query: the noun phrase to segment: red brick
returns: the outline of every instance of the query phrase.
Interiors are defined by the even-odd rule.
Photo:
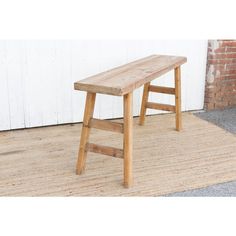
[[[232,70],[228,71],[225,71],[221,73],[221,76],[229,77],[233,77],[236,76],[236,70]]]
[[[205,109],[208,110],[214,110],[215,108],[215,104],[213,103],[209,103],[211,104],[205,104]]]
[[[232,59],[231,58],[229,59],[210,59],[208,60],[208,64],[213,64],[214,65],[219,64],[223,65],[227,64],[231,64],[236,63],[236,58]]]
[[[236,52],[236,47],[227,47],[226,52]]]
[[[224,108],[229,106],[236,105],[236,40],[218,40],[219,44],[219,48],[213,50],[209,47],[213,45],[208,43],[207,69],[210,65],[214,67],[214,71],[217,71],[216,75],[214,79],[213,83],[206,83],[205,90],[205,99],[204,106],[206,110],[219,109]]]
[[[229,64],[227,65],[226,66],[226,70],[236,70],[236,64]]]
[[[218,64],[214,66],[215,71],[218,71],[216,70],[221,71],[225,71],[226,67],[225,69],[225,65]]]
[[[236,47],[236,40],[226,40],[222,42],[222,46],[235,47]]]
[[[236,60],[236,53],[218,53],[220,54],[209,55],[208,59],[220,59],[218,60],[225,59],[231,59],[235,58]]]
[[[226,76],[222,76],[220,79],[225,81],[226,82],[227,81],[236,80],[236,75],[224,75]]]
[[[214,53],[225,53],[227,51],[227,47],[220,47],[216,49],[215,48]],[[211,49],[211,51],[212,51],[212,50]]]

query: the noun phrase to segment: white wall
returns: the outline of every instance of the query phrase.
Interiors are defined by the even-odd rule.
[[[73,82],[108,69],[151,54],[159,54],[180,55],[188,57],[188,62],[182,68],[182,110],[195,110],[203,108],[207,40],[155,40],[143,41],[133,40],[105,41],[106,40],[78,41],[28,41],[24,40],[4,41],[0,42],[0,130],[5,130],[28,127],[32,127],[82,121],[84,107],[85,93],[73,90]],[[98,95],[95,108],[95,116],[98,118],[112,118],[122,116],[122,98],[103,95]],[[142,91],[143,90],[139,89],[134,92],[134,115],[139,114]],[[154,82],[159,84],[169,86],[173,85],[173,73],[169,73]],[[173,98],[167,95],[151,94],[151,99],[164,103],[174,102]],[[149,113],[153,113],[157,111],[149,111]]]

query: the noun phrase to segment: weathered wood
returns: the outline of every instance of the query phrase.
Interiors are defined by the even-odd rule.
[[[162,93],[167,94],[171,94],[175,95],[175,88],[167,87],[158,86],[150,85],[149,87],[149,91],[151,92]]]
[[[134,94],[131,93],[124,95],[124,139],[123,143],[124,155],[124,186],[128,188],[132,186],[133,182],[132,166],[133,148],[133,95]]]
[[[93,117],[91,120],[90,118],[89,126],[90,128],[94,128],[104,130],[115,132],[122,133],[124,132],[123,124],[119,123],[106,120],[94,119]]]
[[[86,147],[86,151],[97,153],[101,154],[115,157],[119,158],[123,158],[124,157],[123,152],[123,150],[121,149],[116,148],[112,147],[104,146],[105,145],[100,145],[92,143],[87,143]]]
[[[176,112],[176,129],[181,130],[181,100],[180,77],[180,66],[187,61],[185,57],[154,55],[142,59],[91,77],[81,81],[76,82],[74,85],[75,89],[87,91],[87,96],[85,110],[84,119],[77,165],[77,174],[80,174],[84,169],[87,151],[98,153],[121,158],[124,158],[124,187],[130,187],[133,182],[132,172],[133,140],[133,113],[132,109],[133,95],[133,90],[143,85],[144,83],[144,87],[139,125],[144,125],[146,108],[155,109]],[[108,94],[112,95],[123,96],[124,101],[124,124],[117,123],[93,118],[93,113],[96,93]],[[123,145],[123,150],[111,147],[89,143],[88,140],[91,127],[99,129],[122,133],[124,134]],[[165,73],[173,69],[175,69],[175,88],[150,85],[150,81]],[[171,105],[148,102],[148,96],[149,92],[154,92],[175,95],[175,106]]]
[[[94,107],[95,103],[96,93],[87,93],[85,109],[84,114],[83,125],[81,134],[79,151],[78,156],[77,164],[76,168],[76,172],[77,174],[81,174],[84,170],[85,168],[86,154],[87,156],[86,148],[86,144],[88,141],[90,132],[89,123],[90,119],[93,117]]]
[[[147,102],[146,105],[147,108],[160,110],[169,111],[175,112],[175,106],[167,104],[162,104],[150,102]]]
[[[150,82],[149,82],[145,84],[143,90],[142,102],[141,107],[139,122],[140,125],[143,125],[145,120],[146,110],[146,103],[148,102],[148,98],[149,92]]]
[[[182,129],[182,123],[181,106],[181,70],[180,66],[176,68],[175,69],[175,99],[176,115],[176,130],[179,131]]]
[[[130,63],[116,68],[90,77],[81,81],[75,82],[74,89],[86,91],[94,93],[98,93],[114,95],[121,96],[126,94],[158,77],[179,66],[185,63],[188,60],[184,57],[171,56],[163,55],[153,55]]]

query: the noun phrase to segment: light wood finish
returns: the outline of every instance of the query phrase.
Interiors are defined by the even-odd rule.
[[[95,103],[96,93],[87,93],[85,108],[84,115],[82,133],[81,131],[81,136],[79,150],[77,163],[76,172],[77,174],[81,174],[84,170],[85,168],[85,164],[87,152],[86,149],[86,145],[88,141],[90,132],[89,123],[90,119],[93,117],[94,107]]]
[[[176,68],[175,69],[175,99],[176,115],[176,130],[179,131],[182,129],[182,125],[181,108],[181,73],[180,66]]]
[[[74,87],[77,90],[81,90],[90,92],[94,93],[98,93],[114,95],[121,96],[131,92],[136,89],[156,78],[181,65],[185,63],[188,60],[184,57],[171,56],[163,55],[154,55],[147,57],[127,64],[105,72],[90,77],[81,81],[75,82]]]
[[[133,150],[133,95],[134,94],[130,93],[124,96],[124,139],[123,143],[124,157],[124,186],[128,188],[128,187],[132,186],[133,182],[132,166]]]
[[[121,185],[122,179],[122,159],[90,153],[87,158],[86,173],[80,176],[74,174],[75,157],[78,150],[77,146],[80,140],[81,124],[55,126],[4,132],[0,132],[0,196],[110,196],[162,196],[166,194],[200,188],[215,184],[236,180],[236,136],[229,133],[224,130],[189,113],[183,113],[183,121],[186,128],[181,132],[175,132],[171,127],[175,119],[175,114],[170,114],[147,116],[145,126],[138,126],[138,118],[134,118],[134,148],[133,171],[135,183],[132,188],[126,189]],[[90,141],[116,147],[120,146],[122,138],[120,134],[95,129],[91,129]]]
[[[149,87],[149,91],[151,92],[162,93],[167,94],[171,94],[175,95],[175,88],[166,87],[158,86],[150,85]]]
[[[112,147],[105,146],[103,145],[99,145],[92,143],[87,143],[86,148],[87,151],[96,153],[106,155],[115,157],[119,158],[123,158],[123,150],[121,149],[116,148]]]
[[[159,110],[170,111],[175,112],[175,106],[167,104],[162,104],[150,102],[147,102],[146,104],[146,108],[155,109]]]
[[[181,130],[181,109],[180,105],[181,101],[180,94],[180,65],[186,62],[186,58],[182,57],[158,55],[153,55],[99,74],[77,82],[73,85],[75,89],[87,91],[87,97],[80,146],[77,164],[77,174],[81,174],[85,167],[85,163],[87,151],[118,157],[124,157],[124,186],[129,187],[133,184],[132,167],[132,163],[133,153],[132,155],[133,145],[132,127],[133,121],[132,107],[133,97],[133,91],[144,84],[144,88],[141,108],[140,121],[139,120],[140,125],[144,124],[146,110],[147,108],[176,112],[176,129]],[[124,110],[124,124],[118,124],[113,122],[96,119],[93,118],[94,105],[96,93],[109,94],[119,96],[123,96]],[[88,143],[90,127],[103,130],[124,133],[123,146],[123,150],[98,144]],[[168,72],[173,69],[175,69],[175,88],[156,86],[150,85],[150,81],[161,75]],[[171,105],[148,102],[148,96],[149,92],[154,92],[170,94],[175,94],[176,106]]]
[[[124,124],[115,122],[104,120],[96,119],[92,118],[89,123],[89,127],[91,128],[95,128],[105,130],[114,132],[123,133],[124,131],[123,125]]]
[[[143,89],[143,93],[141,107],[139,122],[140,125],[144,125],[146,112],[146,104],[148,100],[149,90],[150,82],[149,82],[145,84]]]

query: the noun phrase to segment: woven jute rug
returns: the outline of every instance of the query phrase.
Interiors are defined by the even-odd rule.
[[[68,125],[4,132],[0,132],[0,196],[159,196],[171,193],[204,187],[219,183],[236,180],[236,137],[232,134],[189,113],[183,113],[183,119],[184,129],[181,133],[174,130],[175,118],[174,114],[151,116],[147,117],[145,126],[137,126],[138,118],[134,119],[134,154],[133,158],[134,168],[134,186],[128,190],[122,187],[123,175],[123,160],[91,153],[88,153],[86,172],[80,176],[75,175],[75,168],[81,128],[81,124]],[[93,129],[91,135],[91,142],[122,148],[122,135]]]

